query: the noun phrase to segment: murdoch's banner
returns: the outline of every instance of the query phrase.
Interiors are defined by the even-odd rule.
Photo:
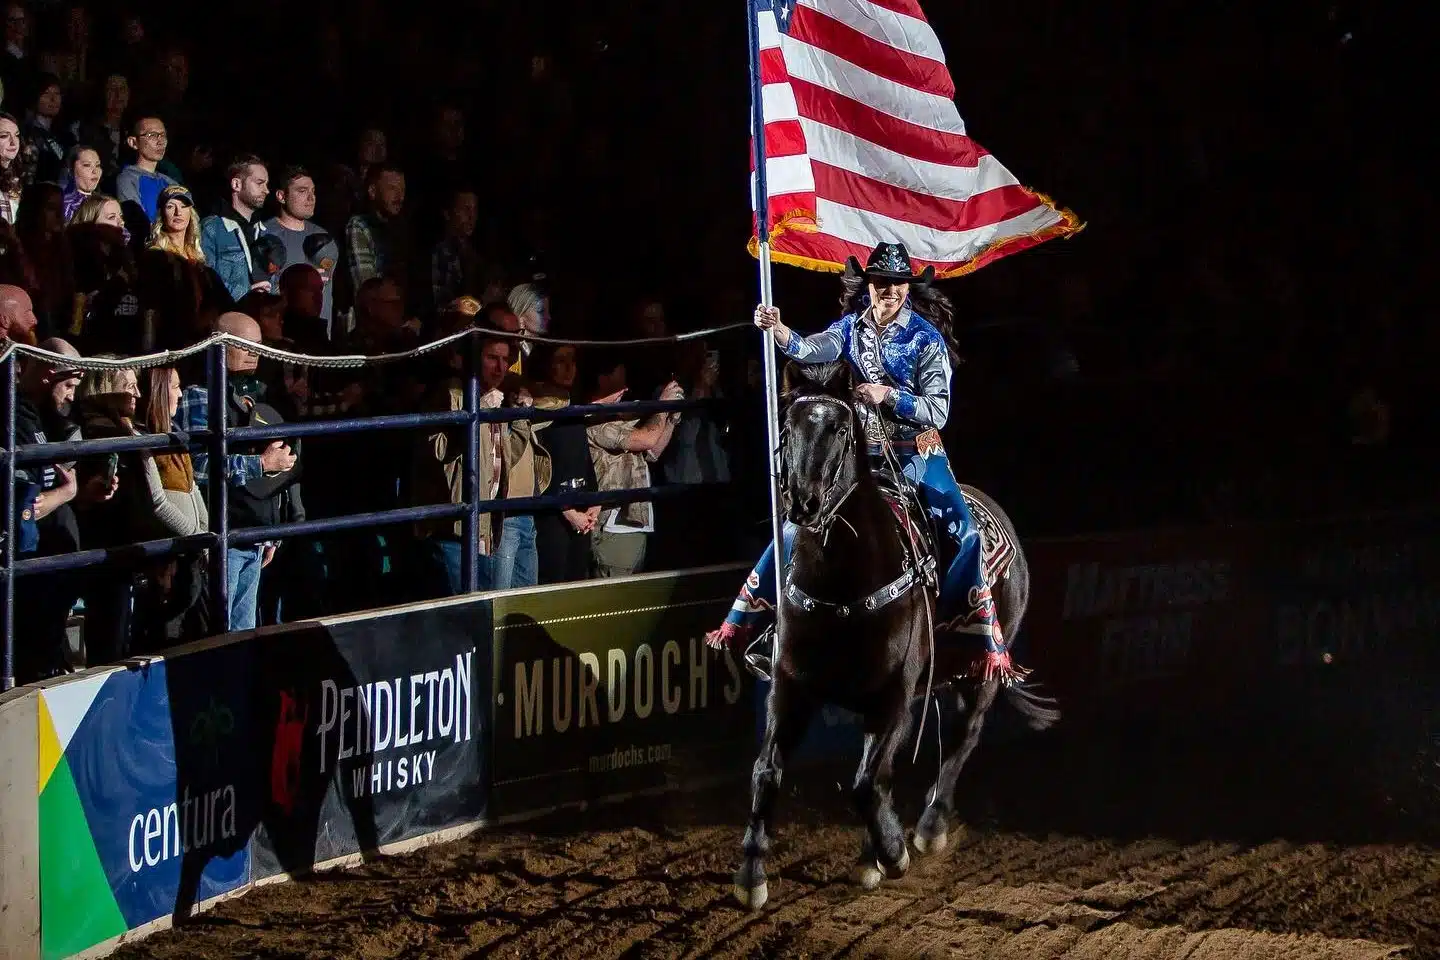
[[[702,639],[725,615],[746,570],[737,565],[683,573],[669,573],[498,596],[493,599],[494,650],[492,804],[495,814],[508,815],[734,773],[737,759],[753,754],[753,688],[734,651],[711,651]]]
[[[260,751],[266,788],[265,811],[252,848],[257,879],[483,819],[486,808],[485,732],[489,678],[489,600],[471,598],[321,621],[262,638],[269,681],[263,710],[266,732]]]

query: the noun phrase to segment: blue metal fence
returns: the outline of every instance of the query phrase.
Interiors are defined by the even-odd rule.
[[[600,504],[615,505],[654,500],[721,486],[717,484],[681,484],[630,490],[482,500],[478,467],[481,424],[526,420],[534,423],[628,419],[660,412],[713,410],[718,400],[650,401],[600,405],[574,405],[549,411],[530,407],[481,410],[479,381],[472,362],[462,411],[240,427],[226,426],[228,380],[223,343],[208,346],[209,421],[213,428],[188,436],[188,448],[179,436],[151,434],[120,438],[16,446],[16,411],[19,352],[4,358],[5,446],[0,452],[4,485],[4,537],[0,579],[3,584],[3,667],[0,671],[0,690],[13,688],[15,639],[14,600],[17,578],[210,549],[212,629],[216,635],[229,630],[228,549],[258,542],[426,520],[460,518],[464,545],[462,584],[468,593],[478,590],[478,539],[480,515],[491,512],[524,513]],[[465,426],[466,438],[461,503],[417,506],[331,518],[234,529],[229,524],[229,486],[225,465],[230,443],[390,430],[407,430],[441,426]],[[188,449],[205,449],[212,459],[207,494],[210,517],[210,533],[27,559],[16,558],[16,467],[23,464],[50,464],[115,453]]]

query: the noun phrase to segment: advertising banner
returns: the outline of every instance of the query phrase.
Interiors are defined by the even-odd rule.
[[[734,773],[741,776],[753,752],[753,687],[734,653],[707,649],[702,636],[722,620],[746,571],[738,565],[680,574],[660,574],[620,582],[604,581],[494,598],[493,807],[502,816]]]
[[[250,879],[246,801],[249,656],[241,646],[229,646],[196,655],[203,677],[158,661],[142,668],[102,672],[41,690],[38,714],[42,956],[62,958],[206,899],[240,888]],[[175,705],[176,686],[188,689]]]
[[[1318,522],[1289,530],[1284,537],[1264,537],[1254,570],[1253,590],[1259,599],[1262,640],[1248,651],[1247,661],[1260,668],[1355,664],[1375,660],[1395,667],[1432,657],[1434,638],[1440,625],[1440,517],[1416,514],[1332,522]]]
[[[1032,571],[1032,598],[1026,618],[1023,664],[1036,670],[1035,678],[1066,699],[1092,699],[1120,686],[1230,668],[1231,654],[1252,642],[1257,628],[1247,576],[1254,537],[1243,530],[1216,528],[1156,531],[1089,539],[1042,541],[1026,544]]]
[[[253,845],[257,879],[483,819],[486,812],[485,726],[488,712],[490,615],[488,599],[467,599],[306,624],[294,632],[256,638],[267,666],[260,748],[265,811]]]

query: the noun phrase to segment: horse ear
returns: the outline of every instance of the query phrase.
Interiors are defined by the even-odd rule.
[[[796,389],[798,384],[805,380],[805,367],[793,362],[787,362],[782,369],[780,392],[782,396],[792,394]]]

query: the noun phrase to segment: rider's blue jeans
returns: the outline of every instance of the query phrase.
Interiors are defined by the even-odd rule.
[[[990,594],[982,573],[983,552],[980,535],[944,452],[934,452],[924,455],[917,452],[901,458],[904,474],[915,486],[940,535],[950,538],[955,556],[943,575],[936,627],[937,632],[947,631],[974,634],[986,638],[988,649],[997,650],[1004,646]],[[776,591],[772,543],[752,571],[725,621],[733,629],[758,627],[774,610]],[[785,563],[789,564],[796,527],[788,522],[784,524]]]

